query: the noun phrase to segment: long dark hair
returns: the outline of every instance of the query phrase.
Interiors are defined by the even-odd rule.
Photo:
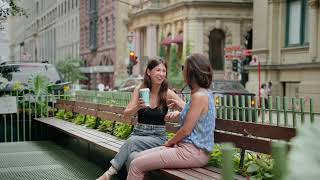
[[[190,88],[192,88],[191,85],[192,82],[196,83],[201,87],[207,89],[209,88],[212,82],[212,78],[213,78],[211,65],[207,57],[203,56],[205,55],[195,53],[187,57],[186,61],[187,71],[187,84],[188,84]]]
[[[149,88],[151,93],[152,87],[152,82],[150,77],[147,73],[148,69],[150,71],[157,66],[161,64],[163,64],[167,70],[167,65],[165,61],[162,58],[158,57],[151,57],[149,61],[147,67],[145,71],[144,78],[142,86],[144,88]],[[164,109],[166,106],[166,100],[168,88],[168,83],[166,78],[165,78],[160,87],[160,89],[158,95],[159,95],[158,102],[160,109]],[[166,76],[167,78],[167,73]]]

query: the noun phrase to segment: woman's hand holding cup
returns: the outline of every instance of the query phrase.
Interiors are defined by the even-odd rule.
[[[143,98],[139,98],[138,101],[138,105],[139,111],[141,109],[145,109],[147,107],[146,103],[145,103]]]

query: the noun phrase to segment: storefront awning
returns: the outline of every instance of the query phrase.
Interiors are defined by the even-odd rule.
[[[183,34],[180,34],[176,35],[172,41],[171,42],[171,43],[182,44],[183,42]]]
[[[169,36],[165,38],[164,38],[161,43],[161,45],[163,45],[167,46],[171,44],[172,38],[173,37]]]

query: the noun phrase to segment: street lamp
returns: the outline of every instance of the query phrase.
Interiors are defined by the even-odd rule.
[[[133,40],[134,34],[133,36],[133,32],[129,32],[127,36],[128,42],[131,44]]]

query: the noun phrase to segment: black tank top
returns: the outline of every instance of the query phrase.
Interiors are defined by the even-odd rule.
[[[140,109],[138,112],[138,121],[139,123],[155,125],[165,125],[165,120],[164,122],[165,114],[166,116],[168,110],[167,105],[165,108],[161,110],[161,109],[157,107],[153,109],[149,107],[148,107],[144,109]]]

